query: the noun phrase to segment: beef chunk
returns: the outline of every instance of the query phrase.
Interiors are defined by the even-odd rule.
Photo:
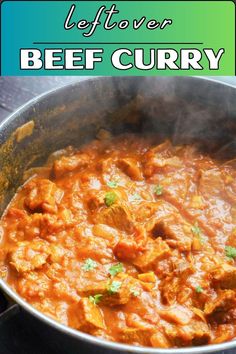
[[[90,192],[87,197],[87,203],[88,207],[91,212],[97,212],[98,208],[101,208],[99,207],[104,206],[104,192],[96,191],[92,191],[94,192]]]
[[[129,233],[132,233],[134,230],[133,220],[132,219],[131,212],[124,203],[118,202],[117,202],[101,211],[98,217],[98,221],[101,223],[106,224],[110,226]]]
[[[227,311],[235,306],[236,302],[235,292],[232,290],[223,290],[221,291],[220,291],[216,299],[215,300],[211,300],[205,304],[205,306],[204,311],[206,315],[212,315],[218,312],[222,312],[222,311],[226,312]]]
[[[126,343],[133,344],[140,344],[144,346],[150,346],[150,338],[154,332],[154,329],[152,328],[126,328],[121,331],[121,340]]]
[[[68,319],[69,317],[69,325],[79,330],[87,332],[98,329],[103,329],[106,327],[105,326],[102,313],[98,306],[94,304],[87,298],[83,298],[77,303],[70,306],[68,310],[69,314]]]
[[[54,183],[47,179],[38,178],[31,181],[25,186],[25,190],[27,194],[25,201],[25,206],[33,211],[40,211],[44,212],[53,213],[57,212],[57,205],[60,201],[63,195],[63,191],[60,190]]]
[[[154,174],[160,169],[166,166],[173,166],[178,167],[180,164],[180,159],[177,157],[173,156],[173,147],[170,142],[168,140],[150,149],[145,153],[144,158],[144,173],[146,177],[150,177]]]
[[[183,275],[183,277],[179,275],[175,276],[171,275],[167,276],[163,279],[159,285],[159,287],[161,294],[162,300],[164,304],[173,305],[174,305],[176,301],[181,304],[186,305],[186,304],[191,305],[192,305],[192,301],[191,290],[187,285],[186,287],[186,275]]]
[[[180,305],[174,305],[173,307],[167,308],[169,309],[159,311],[159,315],[164,319],[169,322],[178,324],[182,325],[186,325],[191,321],[193,314],[192,312],[185,307],[184,307]]]
[[[193,263],[190,260],[190,262],[184,257],[180,259],[179,256],[179,254],[175,257],[173,253],[172,254],[173,257],[172,257],[171,261],[173,269],[173,273],[178,277],[182,277],[180,278],[185,279],[190,275],[193,274],[195,270]]]
[[[191,229],[191,225],[184,221],[183,218],[176,214],[173,214],[157,220],[152,229],[151,232],[153,236],[160,236],[165,239],[171,239],[176,241],[176,244],[180,251],[190,251],[192,243],[193,235]]]
[[[109,241],[111,244],[112,245],[117,242],[117,240],[119,237],[118,231],[115,229],[107,225],[103,224],[95,224],[93,228],[93,233],[95,236],[100,237],[104,239]]]
[[[138,267],[141,271],[146,272],[146,271],[155,269],[155,266],[157,263],[159,261],[170,256],[170,249],[166,242],[164,241],[159,237],[155,241],[151,240],[150,239],[147,243],[146,250],[141,254],[136,257],[136,259],[134,259],[133,264]]]
[[[224,312],[225,311],[220,312],[216,312],[209,320],[215,324],[219,325],[219,327],[223,324],[227,324],[235,326],[236,322],[236,308],[232,308]]]
[[[228,341],[232,340],[235,336],[234,331],[234,326],[231,325],[233,324],[229,322],[228,324],[223,324],[219,325],[215,333],[214,338],[212,342],[212,344],[217,344]]]
[[[199,189],[200,193],[202,193],[203,197],[205,194],[208,199],[210,194],[210,196],[216,196],[220,194],[224,189],[224,183],[221,172],[216,168],[214,169],[209,169],[205,171],[201,171],[200,179],[199,184]]]
[[[118,160],[117,164],[120,169],[132,179],[138,181],[143,179],[142,173],[137,161],[137,160],[130,158],[123,158]]]
[[[24,239],[30,240],[34,239],[38,237],[42,238],[46,238],[51,235],[56,234],[63,229],[64,229],[73,225],[72,214],[69,209],[61,209],[57,214],[43,213],[34,213],[19,221],[17,227],[17,231],[16,236],[24,235],[23,236]]]
[[[154,283],[156,282],[156,277],[154,273],[155,272],[148,272],[146,273],[138,274],[138,279],[143,282],[147,282]]]
[[[152,217],[158,209],[159,207],[159,203],[152,202],[148,202],[144,201],[146,202],[142,202],[139,204],[138,213],[135,215],[136,221],[140,222],[144,222],[148,219]]]
[[[89,333],[92,335],[108,341],[113,341],[115,340],[112,336],[107,333],[106,328],[105,330],[103,329],[95,329],[97,330],[93,330]]]
[[[223,263],[213,270],[211,274],[213,279],[213,283],[223,289],[235,289],[236,287],[236,267],[230,265],[226,263]]]
[[[169,326],[169,325],[165,328],[165,332],[169,339],[174,345],[182,347],[187,346],[194,346],[207,344],[210,340],[210,331],[208,326],[206,323],[198,321],[191,321],[191,323],[187,325],[181,326]]]
[[[115,246],[113,251],[117,258],[123,261],[131,261],[135,259],[137,257],[138,253],[138,246],[135,240],[129,239],[121,239]]]
[[[125,304],[129,301],[132,294],[132,289],[137,282],[134,278],[123,273],[121,273],[116,276],[108,281],[102,281],[92,286],[81,287],[81,289],[77,289],[78,293],[84,296],[88,296],[92,295],[93,296],[97,294],[101,294],[102,296],[100,302],[105,305],[112,306]]]
[[[24,272],[28,272],[39,268],[46,263],[47,259],[49,256],[51,251],[48,242],[41,240],[36,240],[32,241],[28,241],[18,242],[16,246],[10,253],[9,257],[10,259],[10,264],[20,273]]]
[[[158,348],[164,348],[166,349],[171,347],[171,345],[168,339],[165,334],[163,334],[160,330],[152,335],[150,339],[151,343],[152,346]]]
[[[100,281],[91,285],[86,285],[84,286],[81,282],[77,290],[77,291],[79,295],[88,297],[89,296],[93,296],[97,294],[105,295],[107,292],[108,282],[106,281]]]
[[[159,286],[159,288],[161,292],[161,296],[164,303],[170,305],[175,303],[178,292],[179,294],[180,288],[180,282],[178,278],[176,277],[166,276],[161,282]]]
[[[121,273],[115,277],[110,280],[107,286],[107,290],[102,300],[102,303],[110,306],[126,304],[130,299],[132,295],[132,289],[135,284],[136,284],[136,280],[130,276],[126,275],[128,274]],[[116,286],[119,285],[118,287]]]
[[[18,208],[10,207],[7,211],[6,213],[8,217],[13,219],[13,221],[19,221],[26,218],[27,216],[27,215],[26,211]]]
[[[56,178],[60,178],[61,177],[66,173],[71,172],[75,170],[85,168],[89,165],[90,157],[89,155],[82,153],[70,156],[64,156],[54,162],[53,169],[53,173]]]

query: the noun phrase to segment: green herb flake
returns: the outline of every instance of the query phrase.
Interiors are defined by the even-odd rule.
[[[197,285],[195,289],[196,293],[202,293],[203,292],[203,288],[202,287],[198,285],[198,287]]]
[[[107,186],[111,188],[116,188],[118,186],[118,182],[113,180],[107,182]]]
[[[89,271],[92,270],[97,267],[98,263],[97,265],[97,262],[96,262],[90,258],[86,259],[86,260],[83,266],[82,265],[82,269],[85,271]]]
[[[118,263],[110,267],[109,272],[112,276],[114,276],[119,273],[124,271],[123,265],[122,263]]]
[[[131,196],[129,197],[131,198],[129,198],[131,202],[140,201],[141,200],[141,196],[138,194],[136,193]]]
[[[156,185],[154,188],[154,193],[158,196],[162,195],[163,193],[163,186],[159,185]]]
[[[206,239],[202,237],[202,233],[201,235],[202,232],[200,228],[199,227],[197,222],[195,222],[194,226],[191,227],[191,230],[196,237],[198,237],[199,240],[201,244],[205,243],[206,241]]]
[[[103,296],[102,294],[97,294],[93,296],[89,296],[89,301],[94,304],[96,305],[97,304],[100,302]]]
[[[225,248],[225,253],[228,258],[232,259],[236,258],[236,249],[235,247],[227,246]]]
[[[201,232],[201,229],[199,227],[197,222],[195,222],[194,226],[191,227],[191,230],[195,235],[200,236]]]
[[[131,288],[131,294],[136,297],[138,297],[140,295],[140,291],[139,290],[135,288]]]
[[[113,192],[107,192],[105,195],[104,201],[105,201],[106,206],[108,206],[108,207],[114,204],[117,198],[117,195]]]
[[[109,283],[108,289],[108,293],[112,295],[113,294],[117,293],[119,289],[120,288],[122,283],[118,281],[113,281],[110,285]]]

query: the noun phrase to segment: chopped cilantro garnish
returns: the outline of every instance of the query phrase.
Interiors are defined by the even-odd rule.
[[[101,300],[101,298],[104,296],[101,294],[97,294],[93,296],[89,296],[89,301],[94,304],[98,304]]]
[[[117,198],[117,195],[113,192],[107,192],[105,195],[104,201],[105,201],[106,206],[108,206],[108,207],[114,204]]]
[[[85,263],[82,267],[82,268],[84,271],[88,271],[92,270],[97,267],[97,262],[96,262],[93,260],[89,258],[87,259],[86,259]]]
[[[232,259],[236,258],[236,249],[235,247],[227,246],[225,248],[225,253],[228,258]]]
[[[195,235],[200,236],[201,232],[201,229],[199,227],[197,222],[195,222],[194,226],[191,227],[191,230]]]
[[[154,188],[154,193],[159,196],[160,195],[162,195],[163,191],[163,186],[159,185],[156,185]]]
[[[196,285],[195,291],[198,293],[202,293],[203,292],[203,288],[202,287],[198,285],[197,287]]]
[[[108,293],[111,294],[117,293],[119,289],[120,288],[122,283],[118,281],[113,281],[110,285],[109,283],[108,289]]]
[[[110,267],[109,272],[112,276],[114,276],[119,273],[123,271],[124,270],[123,267],[122,263],[118,263]]]
[[[205,242],[203,238],[202,239],[201,230],[199,227],[197,222],[195,222],[195,223],[191,228],[191,230],[196,237],[197,235],[198,240],[199,238],[200,243],[204,243]]]
[[[138,194],[137,193],[133,194],[130,198],[129,197],[130,201],[137,201],[141,200],[141,196]]]
[[[140,295],[139,289],[138,291],[136,288],[131,288],[131,294],[136,297]]]
[[[116,188],[118,186],[118,182],[113,180],[107,182],[107,186],[111,188]]]

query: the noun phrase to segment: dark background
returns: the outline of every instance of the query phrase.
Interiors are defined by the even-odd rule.
[[[0,121],[2,120],[19,107],[34,97],[54,88],[71,83],[71,82],[80,80],[80,77],[63,77],[54,76],[50,77],[0,77]]]

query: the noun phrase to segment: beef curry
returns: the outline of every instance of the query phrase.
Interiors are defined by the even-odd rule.
[[[159,142],[155,136],[123,135],[112,138],[107,131],[101,131],[97,139],[77,150],[71,147],[52,155],[44,167],[34,169],[23,186],[19,189],[2,218],[1,225],[1,274],[14,290],[38,310],[60,322],[76,329],[108,340],[137,345],[164,348],[194,346],[227,341],[236,337],[236,227],[236,171],[233,161],[222,163],[200,152],[193,146],[175,146],[169,141]]]

